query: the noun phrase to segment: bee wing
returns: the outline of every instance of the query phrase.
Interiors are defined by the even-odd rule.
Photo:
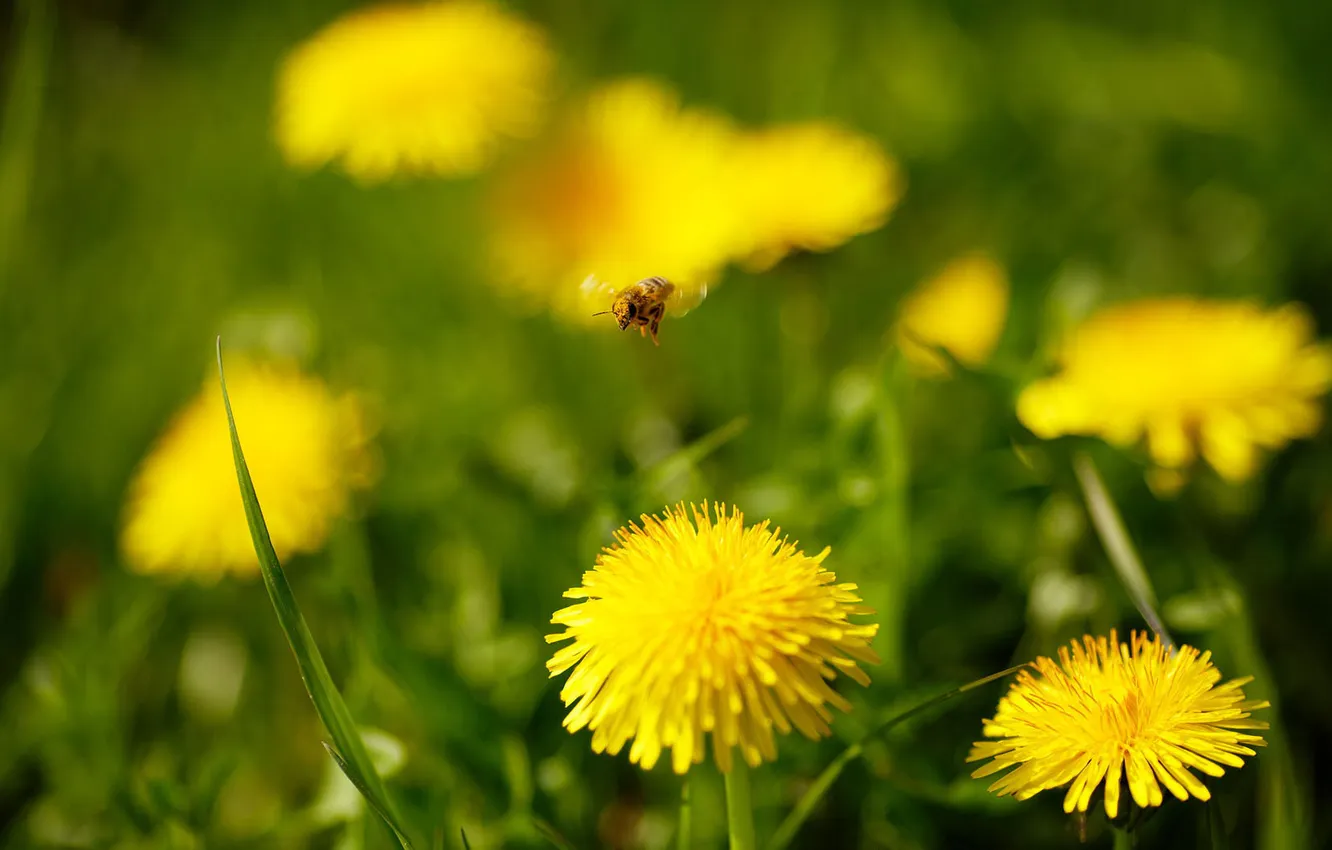
[[[596,300],[607,299],[607,304],[614,297],[618,290],[606,282],[600,279],[594,274],[589,274],[580,285],[580,289],[585,299]]]
[[[668,314],[677,317],[685,315],[700,304],[708,295],[708,283],[703,280],[684,284],[675,284],[673,292],[666,298]]]

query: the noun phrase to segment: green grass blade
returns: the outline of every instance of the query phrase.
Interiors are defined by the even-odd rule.
[[[1258,775],[1255,847],[1261,850],[1297,850],[1321,845],[1316,840],[1311,812],[1318,810],[1311,784],[1297,767],[1295,749],[1289,736],[1286,723],[1282,722],[1283,696],[1277,685],[1277,680],[1258,640],[1255,623],[1248,605],[1242,603],[1238,611],[1220,630],[1221,638],[1227,643],[1237,669],[1255,678],[1245,689],[1247,699],[1268,700],[1271,706],[1263,713],[1272,726],[1262,733],[1267,745],[1257,760]],[[1241,600],[1240,587],[1221,564],[1217,562],[1212,569],[1213,580],[1223,589],[1235,592]]]
[[[460,829],[460,835],[462,843],[464,850],[471,850],[471,846],[468,840],[466,835],[465,830]]]
[[[1145,569],[1128,534],[1121,517],[1090,456],[1079,452],[1073,459],[1074,470],[1084,494],[1090,515],[1116,573],[1130,598],[1144,620],[1166,645],[1173,647],[1173,642],[1157,610],[1157,599]]]
[[[981,678],[931,698],[884,721],[842,752],[816,779],[781,824],[767,845],[767,850],[783,850],[789,845],[822,798],[848,764],[863,753],[864,745],[914,716],[955,697],[1018,671],[1028,666],[1024,663]]]
[[[575,846],[548,822],[541,818],[533,816],[531,820],[532,825],[549,843],[560,850],[575,850]]]
[[[219,336],[217,343],[218,368],[234,460],[245,512],[264,581],[279,622],[292,649],[302,678],[319,716],[333,740],[339,766],[384,820],[406,850],[412,847],[388,796],[387,791],[369,756],[354,720],[333,682],[320,652],[298,606],[274,550],[243,453],[227,389]]]
[[[1230,843],[1219,805],[1213,800],[1204,805],[1206,829],[1210,850],[1230,850]]]
[[[0,122],[0,300],[6,295],[15,266],[15,254],[19,251],[38,149],[40,127],[46,93],[55,27],[55,4],[49,0],[24,0],[14,7],[12,52],[0,66],[0,74],[8,72],[9,85],[3,103],[3,118]]]
[[[701,437],[691,444],[679,450],[647,470],[643,487],[645,493],[656,495],[674,477],[687,471],[728,443],[738,437],[747,429],[749,422],[747,417],[740,415]]]
[[[325,748],[343,773],[364,798],[369,806],[374,810],[390,829],[401,844],[406,848],[411,848],[411,842],[396,823],[396,818],[389,809],[389,801],[385,798],[380,797],[377,792],[366,786],[359,776],[333,746],[327,742],[322,742]]]

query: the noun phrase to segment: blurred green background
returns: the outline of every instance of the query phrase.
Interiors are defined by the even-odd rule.
[[[297,355],[331,382],[376,398],[384,476],[320,555],[292,559],[288,575],[354,713],[406,754],[393,783],[405,809],[478,847],[544,846],[530,815],[547,819],[576,846],[665,847],[672,841],[679,779],[590,752],[587,733],[571,736],[544,666],[549,617],[622,522],[680,499],[722,498],[777,524],[861,588],[881,613],[883,664],[834,732],[850,741],[890,710],[1040,653],[1084,632],[1140,626],[1085,517],[1063,446],[1036,444],[1012,416],[1015,380],[1041,373],[1054,333],[1100,301],[1182,292],[1306,303],[1325,334],[1332,325],[1332,6],[1304,1],[1069,5],[1032,3],[526,2],[511,6],[550,32],[568,94],[622,74],[651,74],[748,124],[830,117],[875,136],[901,161],[909,188],[887,226],[827,255],[793,257],[760,276],[731,271],[698,310],[664,325],[660,349],[612,328],[589,332],[515,309],[488,286],[478,210],[487,180],[397,182],[363,189],[333,170],[304,176],[285,169],[269,134],[274,73],[283,52],[351,6],[327,1],[21,0],[2,9],[7,100],[0,135],[0,841],[6,847],[384,847],[388,837],[331,778],[318,724],[259,581],[175,584],[126,573],[115,547],[125,485],[153,438],[210,369],[213,340]],[[1231,487],[1205,472],[1171,503],[1145,488],[1142,458],[1098,448],[1095,455],[1152,574],[1178,638],[1212,650],[1225,675],[1257,675],[1249,695],[1273,700],[1268,750],[1214,784],[1215,804],[1168,804],[1144,829],[1144,846],[1208,847],[1210,812],[1236,847],[1311,848],[1332,843],[1332,785],[1317,763],[1331,754],[1332,431],[1276,455],[1253,483]],[[1072,847],[1080,833],[1053,791],[1022,804],[990,797],[962,761],[1002,690],[994,685],[890,737],[847,771],[802,836],[802,847]],[[895,361],[888,334],[900,297],[955,255],[987,249],[1010,269],[1014,297],[992,377],[917,383]],[[780,761],[755,773],[760,832],[769,832],[814,775],[846,744],[783,738]],[[724,845],[721,781],[707,764],[694,771],[696,845]],[[1087,839],[1109,847],[1103,818],[1091,817]]]

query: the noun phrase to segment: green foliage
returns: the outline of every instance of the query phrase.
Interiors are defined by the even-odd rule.
[[[1308,0],[1193,5],[796,2],[511,4],[552,33],[569,92],[621,73],[654,73],[703,104],[756,124],[830,116],[871,133],[902,161],[908,193],[886,226],[826,255],[795,255],[761,276],[732,271],[688,317],[666,320],[660,349],[610,327],[586,332],[528,312],[489,288],[480,215],[488,178],[356,186],[335,173],[292,174],[271,146],[272,74],[285,50],[352,4],[325,0],[107,4],[26,0],[1,25],[6,99],[0,151],[0,847],[391,848],[394,838],[367,811],[397,816],[457,847],[669,847],[676,839],[680,783],[665,767],[646,774],[562,729],[558,687],[544,669],[549,616],[619,525],[678,499],[720,498],[779,525],[808,551],[833,546],[827,564],[880,611],[882,665],[825,742],[781,738],[779,761],[750,775],[758,837],[773,836],[831,763],[841,772],[790,846],[1047,848],[1075,846],[1079,831],[1050,792],[1020,804],[988,795],[962,762],[991,706],[987,690],[835,762],[882,718],[1083,634],[1142,626],[1087,517],[1067,446],[1034,441],[1011,412],[1018,385],[1044,371],[1057,333],[1098,303],[1165,292],[1307,303],[1325,338],[1332,327],[1332,132],[1326,13]],[[1268,749],[1213,784],[1213,803],[1168,804],[1144,825],[1139,846],[1318,847],[1332,831],[1324,760],[1332,737],[1327,599],[1332,596],[1332,431],[1275,455],[1255,481],[1233,487],[1204,472],[1173,501],[1151,495],[1140,456],[1086,444],[1141,556],[1174,639],[1210,649],[1226,676],[1255,675],[1249,696],[1273,701]],[[129,574],[115,545],[127,482],[154,437],[212,367],[209,343],[220,331],[233,347],[281,352],[374,401],[383,476],[319,553],[289,559],[281,596],[317,710],[302,689],[259,582],[175,583]],[[889,350],[888,331],[903,293],[960,252],[987,248],[1011,270],[1014,301],[997,356],[984,373],[949,381],[917,381]],[[721,848],[728,832],[721,778],[703,768],[690,774],[690,847]],[[405,754],[388,802],[352,718],[394,737]],[[345,805],[347,787],[320,746],[325,723],[337,759],[376,803]],[[1092,846],[1111,846],[1103,816],[1082,825]]]

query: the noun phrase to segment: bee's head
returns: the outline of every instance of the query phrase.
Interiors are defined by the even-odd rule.
[[[616,300],[612,307],[612,314],[614,315],[621,330],[627,329],[638,317],[638,309],[637,305],[634,301],[626,299]]]

